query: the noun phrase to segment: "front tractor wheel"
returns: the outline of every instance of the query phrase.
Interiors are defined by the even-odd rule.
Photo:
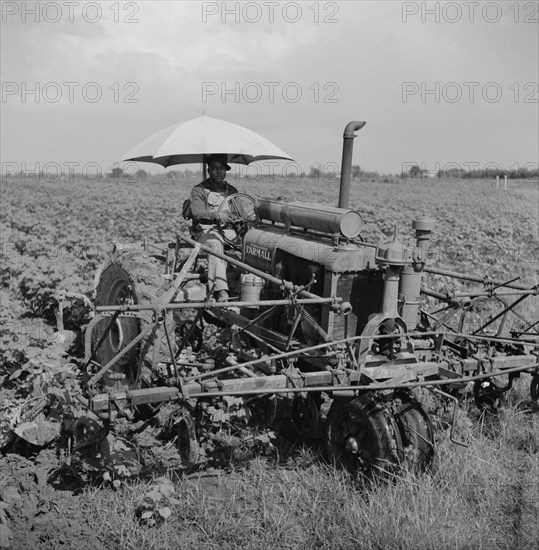
[[[429,467],[434,457],[435,451],[434,435],[432,425],[428,415],[418,400],[409,391],[403,390],[399,390],[394,393],[392,403],[393,415],[397,423],[400,433],[403,445],[404,455],[404,464],[413,470],[423,471]]]
[[[162,270],[158,262],[142,251],[127,250],[113,253],[99,274],[96,289],[96,306],[117,305],[150,305],[163,290],[163,280],[160,276]],[[167,349],[163,327],[155,333],[152,343],[151,336],[146,342],[141,341],[120,358],[116,362],[103,376],[100,386],[107,391],[124,391],[135,388],[139,384],[141,367],[144,362],[151,366],[153,356],[162,359]],[[121,314],[116,320],[99,348],[95,348],[113,317],[108,317],[99,322],[92,333],[92,351],[96,350],[96,361],[102,366],[106,365],[138,335],[145,324],[152,321],[152,312],[145,312],[140,315],[131,313]],[[159,353],[154,352],[155,343],[159,346]]]
[[[402,444],[399,431],[392,416],[388,412],[384,403],[380,402],[371,394],[366,394],[350,401],[337,399],[333,402],[327,418],[326,437],[327,450],[330,461],[337,467],[345,470],[355,476],[362,475],[368,476],[377,472],[382,473],[392,469],[399,463],[402,455]]]

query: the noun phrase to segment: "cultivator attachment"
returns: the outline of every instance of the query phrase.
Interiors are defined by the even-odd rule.
[[[431,312],[401,295],[399,283],[408,258],[399,243],[377,250],[378,264],[383,268],[381,307],[360,326],[361,306],[353,295],[338,295],[339,285],[329,281],[329,287],[336,291],[328,295],[315,294],[316,278],[311,276],[307,284],[281,279],[231,255],[222,255],[185,237],[179,237],[173,249],[187,251],[178,272],[149,299],[143,292],[148,283],[129,266],[139,264],[142,251],[119,251],[103,273],[113,270],[114,303],[97,305],[96,314],[86,332],[86,375],[89,409],[108,422],[120,415],[131,416],[141,410],[153,411],[163,403],[177,402],[176,432],[179,452],[186,468],[204,462],[218,435],[248,422],[262,429],[285,423],[295,439],[325,438],[328,457],[339,466],[356,473],[365,473],[405,462],[414,467],[426,468],[434,453],[434,438],[429,416],[414,390],[424,387],[456,401],[452,390],[473,384],[475,401],[481,409],[494,409],[515,378],[524,373],[531,374],[531,397],[537,401],[539,374],[537,322],[530,322],[514,309],[526,299],[537,297],[538,287],[526,288],[515,283],[479,279],[427,267],[424,271],[483,283],[483,291],[442,293],[421,286],[421,296],[437,299],[442,305]],[[219,255],[232,269],[261,278],[272,291],[246,302],[235,298],[225,303],[208,300],[184,300],[201,292],[197,263],[206,254]],[[226,356],[217,357],[204,341],[207,323],[220,329],[221,340],[226,340]],[[415,329],[409,330],[409,307],[418,307]],[[486,308],[484,300],[495,300],[496,309]],[[518,322],[510,327],[510,315]]]
[[[348,208],[353,138],[366,123],[357,121],[345,126],[339,208],[317,206],[283,198],[257,200],[243,193],[227,197],[217,211],[217,229],[232,249],[223,254],[182,235],[164,246],[118,247],[96,277],[95,316],[86,330],[84,371],[89,409],[108,423],[118,416],[154,411],[164,403],[176,402],[176,440],[185,465],[192,468],[222,441],[223,433],[241,440],[245,424],[251,423],[262,430],[279,425],[282,432],[296,439],[324,438],[329,460],[353,473],[367,473],[405,463],[417,468],[427,467],[434,453],[434,437],[426,407],[418,397],[420,387],[457,402],[454,391],[473,383],[475,401],[481,409],[494,409],[515,378],[525,373],[531,375],[530,396],[537,402],[539,379],[539,285],[525,286],[516,277],[506,281],[472,276],[427,266],[434,220],[422,216],[412,222],[416,242],[405,245],[395,235],[391,242],[380,245],[368,243],[361,237],[361,214]],[[225,303],[212,301],[207,264],[212,255],[227,263],[231,300]],[[452,281],[449,292],[435,287],[433,278]],[[226,239],[227,225],[235,231],[237,239]],[[223,205],[228,206],[227,216],[221,217]]]

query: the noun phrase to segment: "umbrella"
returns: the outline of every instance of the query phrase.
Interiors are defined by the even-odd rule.
[[[256,161],[276,159],[293,160],[289,155],[258,134],[241,126],[210,117],[206,115],[163,129],[145,140],[131,150],[123,157],[123,161],[152,162],[166,167],[178,164],[203,163],[206,155],[221,154],[227,156],[227,161],[232,163],[247,164]]]

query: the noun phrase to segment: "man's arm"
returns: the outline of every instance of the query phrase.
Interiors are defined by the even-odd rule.
[[[212,224],[216,222],[216,213],[209,210],[207,202],[207,193],[201,185],[196,185],[193,189],[190,197],[190,201],[192,216],[195,223]]]

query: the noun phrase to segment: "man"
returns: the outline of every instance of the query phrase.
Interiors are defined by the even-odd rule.
[[[193,229],[195,240],[210,247],[217,252],[222,253],[224,241],[216,227],[217,219],[217,210],[227,196],[238,193],[237,189],[225,181],[226,172],[232,168],[227,164],[227,155],[213,155],[206,158],[209,178],[194,187],[191,193],[190,200],[191,213],[193,221]],[[208,256],[208,283],[210,289],[217,301],[229,301],[228,284],[226,276],[226,262],[212,255]],[[235,236],[231,229],[225,229],[231,232],[231,237]]]

